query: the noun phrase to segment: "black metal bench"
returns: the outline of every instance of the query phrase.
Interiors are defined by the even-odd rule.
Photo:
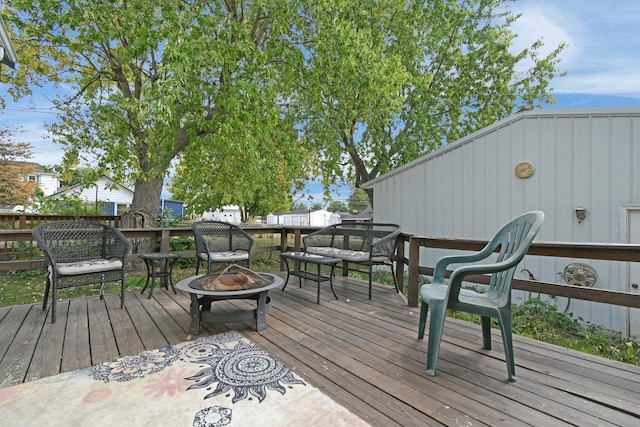
[[[389,265],[396,290],[399,291],[398,284],[393,267],[397,242],[400,232],[400,227],[396,224],[370,223],[347,223],[333,225],[323,228],[304,237],[303,242],[305,252],[312,254],[341,259],[343,263],[342,267],[346,272],[355,271],[368,274],[369,286],[369,299],[372,299],[372,274],[374,265]],[[366,266],[366,271],[357,266]],[[355,268],[349,266],[355,264]]]

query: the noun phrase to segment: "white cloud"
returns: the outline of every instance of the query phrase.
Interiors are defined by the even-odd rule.
[[[33,157],[29,160],[42,165],[57,165],[61,163],[63,155],[62,148],[52,142],[50,135],[46,129],[42,121],[32,120],[27,122],[21,121],[16,121],[16,125],[22,130],[14,135],[14,139],[18,142],[23,142],[30,143],[33,149]]]
[[[562,11],[554,7],[542,7],[540,3],[535,2],[530,4],[527,1],[515,3],[511,10],[522,15],[513,25],[512,30],[517,36],[514,42],[514,51],[520,51],[531,46],[534,41],[541,39],[545,45],[541,52],[543,55],[547,55],[563,42],[567,42],[570,45],[575,45],[571,32],[561,24],[563,17]],[[563,55],[565,60],[577,54],[576,49],[566,50]]]
[[[567,75],[553,83],[555,93],[569,93],[603,95],[624,95],[640,98],[640,38],[637,33],[640,26],[640,1],[625,1],[605,2],[593,0],[565,0],[561,1],[541,0],[519,0],[510,7],[514,12],[523,14],[514,26],[514,31],[521,36],[516,47],[525,47],[541,36],[550,50],[564,40],[568,47],[563,51],[560,69],[567,71]]]

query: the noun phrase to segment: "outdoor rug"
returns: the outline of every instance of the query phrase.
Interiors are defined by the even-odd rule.
[[[0,389],[0,424],[20,426],[201,426],[366,426],[367,424],[318,390],[308,384],[239,333],[228,333],[206,337],[153,351],[148,351],[72,372]]]

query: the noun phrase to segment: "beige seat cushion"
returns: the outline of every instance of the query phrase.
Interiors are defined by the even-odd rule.
[[[249,259],[249,254],[245,251],[234,251],[236,252],[228,251],[222,252],[209,252],[209,260],[217,262],[226,262],[246,260]],[[206,253],[200,253],[199,255],[201,259],[205,261],[208,259]]]
[[[360,262],[365,262],[369,260],[369,254],[368,252],[334,248],[330,247],[309,247],[304,250],[308,253],[329,257],[341,259],[345,261]]]
[[[109,260],[105,259],[96,259],[69,263],[57,263],[56,266],[59,274],[64,275],[74,275],[91,273],[121,269],[123,264],[120,260],[112,259]]]

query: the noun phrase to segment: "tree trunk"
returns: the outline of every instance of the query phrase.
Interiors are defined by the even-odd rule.
[[[373,200],[374,198],[373,189],[363,189],[360,187],[363,191],[364,190],[367,195],[369,199],[370,206],[373,208]]]
[[[158,216],[158,212],[163,182],[162,178],[152,178],[147,181],[139,179],[135,182],[133,201],[132,200],[131,211],[139,213],[144,216],[144,222],[142,225],[143,228],[151,228],[156,226],[156,219]]]
[[[159,204],[162,188],[162,179],[153,179],[148,181],[136,180],[135,186],[134,195],[130,211],[122,215],[121,220],[121,228],[152,228],[156,227],[156,219],[158,215]],[[158,243],[149,238],[134,238],[130,239],[133,246],[132,253],[143,253],[156,252],[158,250]]]

